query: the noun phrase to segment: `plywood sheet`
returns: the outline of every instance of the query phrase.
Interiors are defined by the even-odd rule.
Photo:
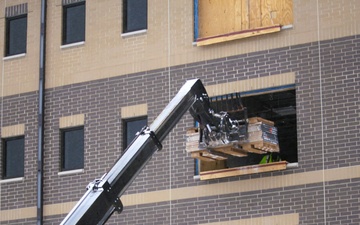
[[[200,0],[198,8],[199,18],[199,37],[207,37],[226,33],[233,32],[249,28],[248,23],[248,0]]]
[[[199,39],[233,33],[235,32],[258,29],[258,28],[271,27],[275,25],[287,25],[293,23],[293,5],[292,0],[199,0],[198,11],[199,25]],[[222,37],[222,38],[216,40],[214,43],[231,40],[232,39]],[[268,32],[257,33],[247,32],[246,35],[255,35],[264,34]],[[243,35],[238,38],[241,38],[245,35]]]
[[[249,0],[249,29],[254,29],[262,26],[261,23],[262,19],[261,18],[261,1],[257,0]]]

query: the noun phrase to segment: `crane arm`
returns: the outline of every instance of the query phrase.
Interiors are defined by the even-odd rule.
[[[83,196],[61,223],[62,225],[85,224],[104,224],[115,211],[121,212],[123,207],[119,198],[126,190],[157,150],[161,149],[161,143],[186,112],[190,109],[191,114],[197,119],[203,121],[205,124],[213,122],[207,94],[202,82],[198,79],[194,79],[186,82],[175,96],[161,113],[150,126],[142,129],[137,136],[109,171],[100,178],[95,180],[88,185],[86,193]]]

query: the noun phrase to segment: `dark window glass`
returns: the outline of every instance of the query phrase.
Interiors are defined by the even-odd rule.
[[[298,162],[297,147],[297,134],[296,111],[296,95],[295,90],[289,90],[283,91],[256,95],[241,98],[245,107],[247,107],[248,117],[260,117],[274,122],[274,126],[277,128],[278,132],[277,136],[279,144],[280,151],[279,156],[281,159],[291,163],[294,162]]]
[[[7,139],[3,140],[3,160],[4,158],[3,167],[3,178],[7,178],[22,177],[24,176],[24,137],[20,137],[22,138]]]
[[[123,33],[130,32],[145,29],[147,29],[147,0],[124,0],[123,3]]]
[[[273,153],[272,155],[273,159],[279,159],[284,160],[290,163],[298,162],[297,134],[296,111],[296,97],[295,90],[288,90],[277,92],[246,96],[241,98],[243,106],[247,109],[247,118],[256,117],[260,117],[274,122],[274,125],[277,129],[277,137],[279,145],[280,153]],[[245,157],[227,156],[226,165],[228,168],[235,167],[259,164],[264,156],[261,154],[250,153]],[[232,104],[231,101],[227,101],[226,98],[219,97],[213,99],[212,106],[216,112],[224,111],[228,111]]]
[[[63,6],[63,44],[67,44],[79,42],[85,40],[85,2],[80,2],[82,3],[79,3],[68,5]]]
[[[71,170],[84,168],[84,128],[82,127],[80,128],[76,128],[68,130],[65,130],[61,131],[62,141],[62,158],[61,169],[64,170]]]
[[[137,117],[139,118],[134,118],[126,120],[124,120],[124,149],[130,144],[135,137],[137,132],[139,132],[143,127],[147,125],[147,117]]]
[[[22,16],[7,18],[6,21],[6,56],[14,55],[24,53],[26,52],[27,30],[27,17],[28,16],[24,15]]]

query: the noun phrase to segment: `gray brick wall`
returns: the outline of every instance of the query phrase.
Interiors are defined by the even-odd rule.
[[[25,124],[25,148],[24,153],[25,158],[24,175],[25,173],[24,181],[2,184],[0,189],[1,203],[0,209],[3,210],[29,206],[34,204],[36,201],[36,184],[37,162],[37,153],[36,149],[37,145],[37,93],[32,93],[30,94],[22,94],[1,99],[2,111],[2,121],[1,127],[2,127],[20,124]],[[0,170],[3,170],[2,159],[3,155],[0,153],[1,163]],[[0,148],[2,154],[2,145],[1,143]]]
[[[300,213],[300,224],[308,225],[333,224],[358,224],[360,219],[359,214],[360,207],[358,198],[359,194],[359,179],[343,180],[334,183],[326,183],[326,224],[324,217],[324,191],[322,183],[281,188],[267,190],[259,192],[248,192],[219,196],[173,201],[167,204],[146,205],[135,207],[127,207],[121,215],[113,215],[108,224],[169,224],[169,218],[172,224],[197,224],[254,218],[261,216],[268,216],[295,213]],[[171,208],[171,215],[169,211]]]
[[[355,179],[345,180],[330,182],[326,183],[326,203],[327,223],[332,225],[339,224],[360,224],[360,204],[359,200],[360,194],[359,184],[360,180],[359,178]]]
[[[359,157],[354,157],[359,155],[360,134],[358,130],[360,122],[359,112],[360,76],[360,41],[358,35],[356,38],[350,37],[327,41],[322,43],[321,48],[321,55],[323,87],[324,125],[324,146],[326,157],[325,164],[327,168],[341,167],[355,165],[359,164]]]
[[[147,103],[149,123],[153,121],[187,79],[200,78],[205,85],[210,85],[295,71],[296,77],[299,167],[291,170],[206,181],[193,181],[194,168],[193,161],[185,151],[185,130],[192,126],[193,120],[189,113],[184,116],[164,142],[164,150],[156,154],[126,193],[135,193],[224,182],[282,175],[324,169],[352,166],[359,165],[359,116],[359,95],[360,35],[345,38],[305,44],[212,60],[112,78],[77,84],[46,90],[45,131],[45,185],[44,194],[45,204],[73,201],[77,201],[83,194],[88,183],[108,170],[120,154],[122,146],[122,136],[120,108],[129,105]],[[253,192],[203,198],[127,207],[121,215],[113,215],[108,224],[170,224],[194,224],[291,213],[299,213],[301,224],[325,224],[324,215],[325,211],[327,224],[359,224],[359,178],[326,183],[325,189],[322,183]],[[35,206],[36,116],[36,94],[32,93],[28,95],[14,96],[4,99],[4,127],[15,121],[26,123],[27,179],[23,184],[3,185],[1,189],[2,194],[1,209],[14,208],[20,206]],[[80,174],[59,176],[59,117],[85,113],[85,172]],[[28,191],[24,201],[13,196],[4,195],[9,189],[19,194]],[[46,224],[58,224],[63,216],[46,218]],[[327,154],[323,165],[323,153]],[[322,115],[324,123],[323,130],[321,124]]]

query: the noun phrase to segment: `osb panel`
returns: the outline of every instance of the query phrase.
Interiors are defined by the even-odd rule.
[[[227,33],[237,31],[242,29],[242,20],[243,14],[242,9],[247,10],[247,7],[242,7],[243,4],[247,4],[245,0],[200,0],[198,8],[199,16],[199,37],[205,37],[212,36]]]
[[[258,0],[249,0],[248,4],[249,12],[249,29],[253,29],[259,27],[261,27],[261,21],[261,2]]]
[[[277,24],[284,25],[293,24],[293,1],[291,0],[262,0],[261,2],[260,0],[261,14],[261,26],[271,26]]]
[[[200,38],[219,35],[249,29],[253,29],[276,25],[288,25],[293,23],[293,7],[292,0],[212,0],[200,0],[198,8],[199,16],[199,34]]]

